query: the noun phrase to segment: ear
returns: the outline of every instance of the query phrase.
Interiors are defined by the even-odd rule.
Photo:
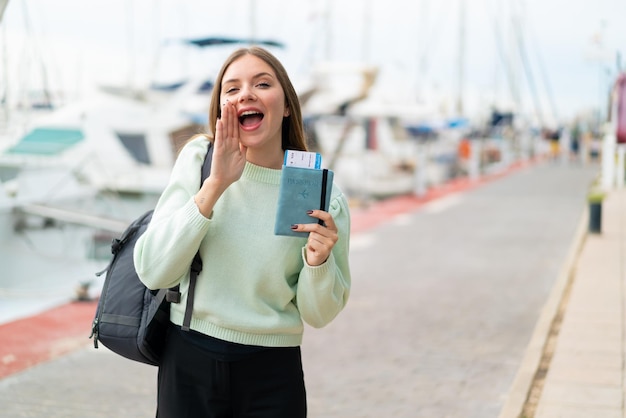
[[[288,107],[285,107],[284,113],[283,116],[286,117],[290,116],[290,111]]]

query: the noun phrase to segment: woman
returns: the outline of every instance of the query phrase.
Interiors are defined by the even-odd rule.
[[[351,284],[348,260],[350,218],[347,201],[337,185],[333,185],[329,212],[310,209],[311,223],[291,226],[303,237],[275,236],[273,231],[283,156],[286,149],[306,150],[300,106],[295,91],[283,66],[272,54],[261,48],[238,49],[227,59],[218,75],[209,110],[210,126],[214,127],[214,137],[200,136],[191,139],[181,151],[173,168],[170,181],[157,204],[150,226],[136,244],[134,258],[136,269],[142,281],[151,289],[166,288],[181,284],[182,302],[172,305],[170,316],[172,324],[158,376],[158,417],[306,417],[306,400],[300,349],[304,321],[314,327],[324,327],[344,308]],[[190,332],[180,330],[186,302],[190,264],[198,248],[204,265],[196,286]],[[214,145],[211,173],[198,191],[200,169],[210,139]]]

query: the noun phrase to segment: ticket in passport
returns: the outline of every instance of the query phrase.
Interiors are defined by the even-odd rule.
[[[285,154],[284,161],[284,166],[289,167],[296,167],[314,169],[321,169],[321,154],[314,152],[299,151],[293,150],[287,150]]]

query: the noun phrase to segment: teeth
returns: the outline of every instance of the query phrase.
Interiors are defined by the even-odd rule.
[[[242,112],[240,116],[246,116],[260,114],[259,112],[253,111],[245,111],[243,112]]]

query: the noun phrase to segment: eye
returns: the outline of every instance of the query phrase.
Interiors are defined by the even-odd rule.
[[[231,88],[227,88],[225,91],[226,94],[232,93],[237,91],[238,89],[234,87],[229,87]]]
[[[266,82],[261,82],[257,84],[257,87],[262,88],[267,88],[271,87],[270,83]]]

